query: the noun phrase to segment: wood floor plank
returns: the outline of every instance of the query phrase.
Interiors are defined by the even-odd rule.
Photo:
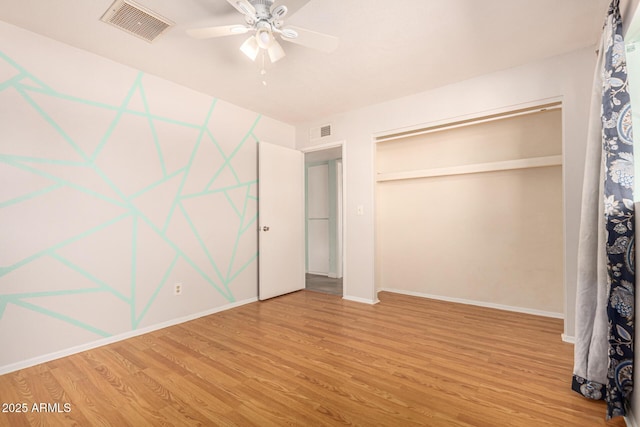
[[[17,372],[11,375],[6,375],[0,376],[0,403],[7,404],[6,412],[0,412],[0,419],[3,426],[31,426],[29,418],[30,413],[22,411],[22,404],[31,404],[33,397],[25,387],[21,385],[23,377]],[[15,406],[20,404],[20,410]]]
[[[460,427],[541,426],[575,427],[625,426],[622,417],[606,423],[604,402],[588,401],[570,390],[573,358],[572,346],[559,340],[563,325],[561,320],[381,292],[379,305],[370,306],[315,292],[303,291],[262,302],[257,302],[23,370],[0,376],[0,398],[3,402],[70,403],[71,413],[0,414],[0,425],[21,426],[51,425],[132,426],[320,426],[353,425]]]
[[[92,384],[85,378],[79,379],[75,379],[59,366],[50,371],[64,390],[71,406],[71,412],[75,418],[77,416],[87,419],[86,423],[78,423],[78,425],[109,426],[111,422],[127,423],[125,419],[121,417],[117,411],[117,407],[113,406],[107,401],[103,400],[100,392],[94,388]]]

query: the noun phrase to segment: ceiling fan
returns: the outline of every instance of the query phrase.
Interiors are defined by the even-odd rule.
[[[284,50],[277,40],[276,35],[283,40],[329,53],[335,50],[338,45],[338,38],[333,36],[297,27],[290,26],[283,28],[283,19],[289,9],[284,5],[279,5],[273,8],[274,0],[226,0],[244,16],[246,25],[231,25],[210,27],[187,30],[187,34],[194,38],[202,39],[249,33],[254,33],[241,45],[240,50],[254,62],[261,50],[267,54],[273,64],[285,56]]]

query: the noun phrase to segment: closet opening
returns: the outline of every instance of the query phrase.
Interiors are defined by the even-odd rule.
[[[376,288],[382,290],[560,318],[564,318],[564,255],[562,136],[562,111],[560,101],[511,111],[383,135],[376,138]]]

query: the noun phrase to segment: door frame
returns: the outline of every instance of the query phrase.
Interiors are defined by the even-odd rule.
[[[300,150],[303,154],[335,148],[341,148],[342,168],[342,213],[341,217],[342,225],[342,253],[343,293],[342,297],[348,294],[348,283],[347,258],[347,214],[347,192],[347,161],[346,159],[347,155],[345,147],[347,143],[343,140],[333,142],[311,146]],[[304,188],[306,196],[307,187],[305,182]],[[305,244],[305,255],[306,257],[307,247]]]

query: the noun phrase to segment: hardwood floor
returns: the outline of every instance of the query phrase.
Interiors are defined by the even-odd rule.
[[[570,390],[572,366],[572,346],[560,341],[562,322],[558,320],[386,293],[379,294],[381,304],[370,306],[315,292],[302,291],[263,302],[255,303],[13,373],[0,376],[0,403],[26,403],[28,413],[0,413],[0,426],[103,426],[189,426],[375,425],[390,426],[625,426],[622,417],[606,424],[604,403],[586,400]],[[31,411],[39,403],[58,403],[57,411],[44,413]]]

